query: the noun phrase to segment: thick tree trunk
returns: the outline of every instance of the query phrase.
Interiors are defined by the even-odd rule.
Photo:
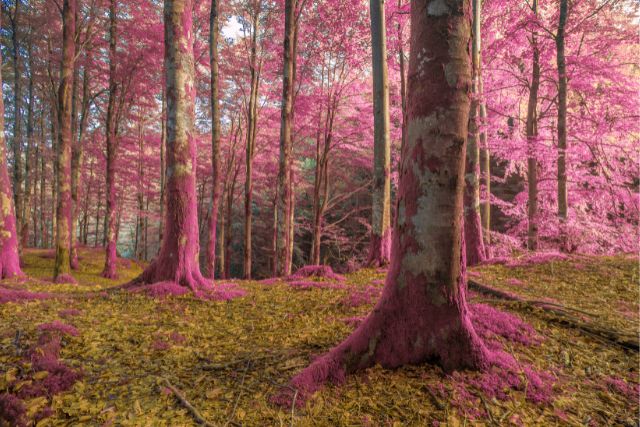
[[[294,43],[296,0],[285,0],[285,26],[283,48],[283,78],[281,116],[279,165],[276,202],[275,227],[276,233],[274,261],[275,265],[274,276],[285,276],[290,274],[291,257],[289,240],[290,236],[289,231],[290,227],[289,222],[291,218],[291,168],[292,138],[291,131],[293,114],[294,61],[295,49]]]
[[[199,240],[196,193],[196,142],[194,137],[195,99],[192,12],[193,0],[165,0],[164,9],[165,35],[165,71],[167,102],[167,155],[166,210],[162,245],[158,256],[141,275],[129,285],[135,285],[169,281],[189,288],[197,293],[198,289],[208,287],[209,282],[202,276],[199,266]]]
[[[6,152],[6,145],[4,135],[4,105],[2,93],[2,77],[1,70],[2,58],[0,53],[0,279],[23,275],[21,270],[18,249],[18,239],[16,227],[16,220],[12,188],[12,184],[9,175]]]
[[[567,0],[560,0],[560,7],[558,28],[557,33],[555,38],[557,53],[558,85],[558,117],[557,124],[558,144],[557,175],[558,183],[557,187],[558,215],[560,223],[560,231],[561,249],[566,250],[567,240],[565,225],[568,214],[566,159],[567,143],[567,77],[565,53],[565,29],[567,18],[568,9]]]
[[[348,339],[315,361],[292,380],[292,385],[305,396],[327,381],[343,381],[345,374],[377,364],[389,368],[434,361],[447,370],[462,368],[486,368],[489,363],[489,353],[470,322],[466,298],[465,267],[463,235],[463,202],[464,168],[471,81],[471,61],[468,51],[470,39],[471,1],[437,0],[417,0],[412,3],[411,18],[411,54],[409,73],[407,140],[403,150],[398,199],[398,214],[393,235],[392,259],[383,294],[375,309]]]
[[[210,38],[209,43],[211,78],[211,109],[212,131],[212,185],[211,212],[209,220],[206,271],[210,278],[214,280],[215,274],[217,225],[221,187],[220,182],[220,135],[221,133],[220,126],[219,91],[218,52],[219,22],[218,21],[218,0],[211,0],[210,25]]]
[[[106,215],[105,220],[106,252],[105,265],[101,276],[110,279],[117,279],[117,217],[116,170],[118,143],[118,125],[116,118],[116,103],[118,88],[116,80],[116,58],[117,24],[116,0],[110,0],[109,58],[109,96],[106,121],[106,148],[107,153],[106,160]]]
[[[251,54],[250,59],[251,83],[250,96],[248,110],[248,121],[246,155],[245,199],[244,246],[244,254],[243,275],[244,279],[251,279],[252,273],[252,210],[253,188],[253,161],[255,146],[255,142],[257,131],[257,103],[259,83],[259,69],[257,56],[260,8],[258,4],[257,9],[253,11],[252,28]]]
[[[480,0],[472,0],[473,10],[472,74],[473,82],[472,87],[473,97],[470,108],[469,125],[469,133],[467,145],[464,202],[465,209],[464,222],[464,228],[466,247],[466,257],[468,265],[475,265],[485,260],[486,256],[482,233],[480,210],[480,169],[479,122],[480,74]]]
[[[21,2],[16,0],[12,24],[13,63],[14,81],[14,92],[13,96],[14,104],[13,147],[13,156],[14,160],[13,177],[16,223],[19,233],[23,222],[23,183],[24,179],[23,172],[22,145],[23,145],[22,134],[22,73],[21,66],[22,60],[20,52],[21,46],[20,28],[25,24],[21,22]]]
[[[386,38],[386,30],[384,4],[384,0],[370,0],[372,52],[373,97],[374,113],[374,152],[371,231],[368,264],[372,266],[382,266],[388,264],[390,259],[391,239],[391,229],[390,224],[391,210],[390,206],[391,190],[390,172],[389,95]]]
[[[540,55],[535,32],[532,32],[531,39],[533,56],[532,65],[532,77],[530,85],[526,126],[528,158],[527,164],[528,166],[527,174],[528,188],[528,229],[527,246],[529,250],[537,251],[538,245],[538,177],[537,142],[538,132],[537,113],[538,93],[540,82]],[[537,15],[538,0],[533,0],[532,9],[533,13]]]
[[[59,133],[58,144],[58,199],[57,208],[56,257],[54,271],[54,282],[76,282],[71,275],[70,260],[72,212],[71,185],[71,154],[73,142],[72,127],[72,93],[75,57],[75,28],[76,0],[63,0],[63,42],[62,55],[61,78],[58,96],[59,107],[58,112]]]

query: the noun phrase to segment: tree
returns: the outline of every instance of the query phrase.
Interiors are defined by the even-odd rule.
[[[391,229],[390,225],[391,209],[390,151],[389,118],[389,92],[387,58],[385,13],[383,0],[370,0],[372,52],[373,87],[374,121],[374,155],[372,205],[372,224],[368,264],[374,266],[380,266],[385,265],[389,262],[391,245]]]
[[[352,335],[325,355],[317,359],[292,380],[292,385],[305,394],[313,392],[326,381],[341,381],[346,374],[377,364],[387,368],[434,361],[448,370],[463,368],[486,368],[489,362],[487,349],[470,324],[466,296],[463,227],[463,202],[464,168],[471,86],[471,59],[468,52],[470,38],[471,10],[470,1],[417,0],[411,4],[411,50],[409,70],[407,139],[402,154],[402,163],[397,204],[398,210],[393,237],[391,264],[382,296],[376,307]]]
[[[557,123],[558,145],[557,174],[558,184],[557,189],[558,211],[558,215],[560,222],[560,230],[561,248],[566,249],[566,231],[564,226],[568,216],[566,156],[567,146],[567,76],[565,52],[565,29],[567,18],[568,10],[567,0],[560,0],[560,6],[558,27],[555,39],[557,55],[558,85],[558,100]]]
[[[166,205],[163,238],[159,254],[138,278],[134,279],[129,285],[151,284],[159,282],[172,282],[196,292],[208,286],[208,282],[201,274],[198,261],[199,257],[199,242],[196,193],[196,143],[194,137],[195,103],[193,39],[192,16],[192,0],[166,0],[164,6],[165,34],[165,71],[167,106],[166,113],[167,128],[166,167]]]
[[[7,164],[6,147],[4,135],[4,105],[2,93],[2,76],[1,72],[2,56],[0,51],[0,279],[23,275],[21,270],[18,249],[18,241],[15,212],[11,183]],[[0,11],[0,21],[1,19],[1,9]]]
[[[291,237],[290,233],[291,211],[293,207],[291,203],[291,166],[292,144],[293,92],[294,84],[295,46],[294,39],[295,35],[296,5],[296,0],[285,0],[285,23],[283,47],[283,75],[280,136],[279,163],[276,210],[276,251],[274,261],[276,263],[275,274],[279,276],[289,275],[291,271],[292,246],[289,241]]]
[[[531,34],[532,62],[532,73],[531,82],[529,86],[529,96],[526,123],[527,149],[528,154],[527,163],[528,205],[528,222],[527,247],[531,250],[537,250],[538,244],[538,163],[536,150],[538,142],[538,115],[537,111],[538,95],[540,84],[540,54],[535,29]],[[532,9],[534,16],[537,16],[538,10],[538,0],[533,0]]]
[[[473,82],[472,86],[473,98],[471,102],[469,124],[469,133],[466,156],[465,193],[464,197],[465,203],[465,212],[464,223],[467,265],[475,265],[485,260],[486,256],[482,230],[480,210],[480,149],[479,114],[481,93],[480,88],[480,47],[481,41],[480,28],[481,4],[480,0],[472,0],[473,8],[473,19],[472,74]]]
[[[64,0],[62,9],[63,23],[63,38],[61,76],[58,94],[58,157],[57,170],[58,200],[56,212],[56,257],[54,269],[54,282],[71,282],[75,281],[71,275],[70,260],[72,213],[71,182],[71,154],[73,142],[72,127],[72,94],[75,58],[75,34],[76,0]]]
[[[212,280],[215,275],[216,245],[217,225],[221,187],[220,182],[220,119],[219,96],[218,45],[219,32],[218,13],[218,0],[211,0],[210,23],[210,37],[209,44],[211,79],[211,95],[212,145],[212,188],[211,211],[209,222],[209,231],[207,251],[207,272]]]
[[[107,190],[106,205],[106,236],[107,242],[105,264],[102,274],[104,278],[117,279],[116,267],[117,259],[117,219],[116,174],[116,167],[118,144],[118,116],[116,103],[119,87],[116,78],[117,20],[116,0],[110,0],[109,19],[109,96],[106,121],[106,145],[107,149],[106,164],[106,186]]]

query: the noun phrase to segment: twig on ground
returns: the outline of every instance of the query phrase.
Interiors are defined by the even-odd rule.
[[[215,427],[215,425],[207,421],[200,413],[191,403],[187,401],[182,392],[171,384],[167,378],[161,378],[162,381],[167,388],[172,391],[172,392],[183,406],[190,412],[193,417],[198,423],[203,425],[207,427]]]
[[[249,360],[248,360],[244,370],[243,374],[239,388],[239,392],[234,403],[234,405],[232,411],[224,425],[225,427],[233,422],[239,401],[243,391],[243,387],[246,375],[249,368],[253,361]]]

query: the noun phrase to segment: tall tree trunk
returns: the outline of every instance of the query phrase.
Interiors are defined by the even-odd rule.
[[[109,58],[109,96],[106,121],[106,144],[107,148],[106,167],[106,215],[105,219],[106,231],[106,257],[102,276],[109,279],[117,279],[117,217],[116,170],[118,143],[118,124],[116,118],[117,114],[115,110],[119,87],[116,81],[116,53],[117,31],[117,21],[116,0],[110,0]]]
[[[537,114],[538,93],[540,82],[540,53],[535,32],[531,33],[531,42],[533,55],[532,64],[532,77],[530,85],[526,124],[527,144],[528,158],[527,162],[528,168],[527,174],[528,188],[528,232],[527,245],[529,250],[537,251],[538,245],[538,171],[539,166],[537,158],[538,131]],[[532,9],[533,13],[537,15],[538,0],[533,0]]]
[[[481,227],[480,206],[480,154],[478,118],[479,114],[480,82],[480,16],[481,0],[472,0],[473,6],[473,13],[472,74],[473,82],[472,86],[473,96],[470,108],[468,144],[467,143],[464,203],[465,207],[464,228],[466,247],[466,259],[468,265],[475,265],[485,260],[486,256]]]
[[[159,248],[162,242],[164,226],[163,222],[166,200],[165,201],[166,185],[166,141],[167,137],[166,126],[166,92],[163,85],[162,94],[162,110],[161,115],[162,125],[161,136],[160,159],[160,218],[158,238]]]
[[[99,243],[100,223],[100,211],[102,208],[102,192],[100,187],[98,190],[97,199],[97,203],[95,219],[94,245],[94,247],[98,247]]]
[[[138,206],[138,218],[136,227],[135,246],[135,253],[136,259],[140,260],[143,259],[144,246],[143,245],[144,221],[145,214],[144,213],[144,194],[143,190],[144,182],[144,162],[143,158],[144,152],[143,148],[144,142],[142,130],[143,124],[139,122],[138,149],[138,192],[137,196]]]
[[[557,124],[558,144],[557,175],[558,183],[557,187],[558,215],[560,222],[560,232],[561,248],[567,251],[567,238],[565,226],[568,214],[566,161],[567,143],[567,77],[565,53],[565,28],[567,19],[568,9],[567,0],[560,0],[560,7],[558,28],[557,33],[555,38],[557,53],[558,85],[558,117]]]
[[[382,296],[375,308],[351,336],[296,376],[291,383],[304,396],[314,391],[325,382],[342,379],[346,374],[378,364],[388,368],[434,361],[447,370],[462,368],[487,368],[489,363],[488,351],[474,330],[469,318],[466,296],[463,227],[463,200],[464,170],[471,83],[471,60],[468,49],[470,40],[471,1],[435,0],[414,0],[411,9],[411,55],[409,71],[407,139],[403,152],[398,197],[398,214],[393,235],[392,259]]]
[[[25,187],[23,204],[22,209],[22,221],[20,235],[22,240],[20,246],[24,248],[29,245],[29,225],[31,217],[32,201],[32,187],[35,187],[32,176],[34,163],[33,152],[35,144],[34,137],[34,126],[35,114],[34,110],[35,104],[34,81],[32,50],[32,41],[30,40],[28,46],[29,70],[28,98],[27,121],[27,147],[25,155]]]
[[[252,275],[252,223],[253,175],[253,161],[255,146],[255,142],[257,131],[257,103],[259,83],[259,67],[257,58],[260,6],[258,2],[258,7],[253,11],[252,28],[251,52],[250,61],[251,83],[250,96],[248,110],[247,144],[246,149],[245,205],[244,240],[244,254],[243,275],[244,279],[251,279]]]
[[[56,257],[54,271],[54,281],[59,282],[75,282],[71,274],[70,262],[72,205],[71,194],[71,152],[73,143],[72,126],[72,92],[75,56],[75,28],[76,0],[63,0],[63,38],[61,76],[58,98],[59,105],[58,114],[59,131],[58,146],[58,197],[57,210]]]
[[[45,248],[49,247],[49,237],[46,210],[46,174],[46,154],[45,150],[44,139],[43,140],[43,151],[40,157],[40,220],[41,242],[41,246]]]
[[[480,168],[480,183],[484,185],[484,190],[483,199],[481,202],[480,211],[484,245],[485,247],[485,254],[487,258],[491,258],[491,232],[490,228],[491,220],[491,172],[490,153],[488,145],[486,129],[487,119],[487,114],[486,103],[484,97],[484,91],[482,65],[482,40],[481,31],[482,25],[481,21],[482,13],[482,1],[474,0],[474,30],[477,35],[477,55],[476,62],[477,82],[478,94],[480,98],[478,102],[479,124],[482,128],[479,130]]]
[[[274,276],[285,276],[290,274],[289,268],[291,255],[289,241],[290,236],[289,227],[291,204],[291,169],[292,137],[291,132],[292,122],[294,75],[294,49],[296,0],[285,0],[285,25],[283,47],[283,75],[282,94],[280,140],[279,165],[277,188],[275,222],[275,231]]]
[[[72,143],[71,166],[71,196],[73,205],[72,208],[72,215],[70,231],[71,235],[70,260],[71,269],[75,270],[79,268],[79,263],[77,249],[78,203],[78,188],[80,172],[80,167],[78,153],[78,97],[79,69],[76,66],[73,77],[72,102]],[[78,45],[76,45],[76,51],[75,55],[77,58],[78,52]],[[77,20],[77,10],[76,12],[76,22]]]
[[[199,266],[199,237],[196,192],[196,142],[194,138],[195,100],[193,38],[192,18],[193,0],[165,0],[164,7],[165,37],[165,74],[167,97],[167,170],[166,197],[167,203],[164,224],[165,230],[159,255],[131,285],[148,284],[169,281],[188,288],[197,293],[199,289],[207,287],[208,281],[202,276]]]
[[[218,0],[211,0],[210,25],[210,38],[209,43],[211,78],[211,100],[212,134],[212,185],[211,214],[209,220],[209,227],[206,270],[210,278],[214,280],[215,274],[217,225],[220,195],[221,188],[220,183],[220,122],[219,99],[218,46],[219,29],[218,16]]]
[[[1,71],[2,59],[0,51],[0,279],[23,275],[21,270],[18,249],[18,239],[16,227],[16,221],[14,204],[12,190],[12,184],[9,175],[6,152],[6,147],[4,135],[4,105],[2,93],[2,76]],[[0,21],[2,11],[0,9]]]
[[[402,28],[399,21],[397,25],[398,47],[399,45],[398,57],[400,76],[400,90],[401,100],[402,122],[401,133],[402,131],[401,144],[403,147],[406,139],[406,116],[407,112],[406,105],[406,82],[405,61],[405,57],[403,49],[403,41]],[[398,0],[398,9],[400,9],[403,0]]]
[[[374,126],[374,152],[372,204],[372,226],[368,262],[372,266],[382,266],[388,264],[390,259],[391,239],[391,231],[390,222],[391,210],[390,206],[391,190],[390,172],[389,95],[384,0],[370,0],[372,51]]]
[[[21,1],[16,1],[13,18],[11,21],[12,27],[13,60],[14,84],[14,111],[13,142],[13,155],[14,159],[13,178],[15,206],[16,224],[20,233],[23,223],[23,170],[22,147],[23,143],[22,136],[22,74],[21,66],[22,60],[20,52],[21,46],[20,28],[25,24],[21,22]]]

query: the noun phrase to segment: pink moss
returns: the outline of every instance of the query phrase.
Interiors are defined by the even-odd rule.
[[[356,307],[368,304],[371,304],[379,299],[382,293],[382,289],[378,287],[372,286],[365,286],[367,287],[356,289],[353,291],[346,297],[341,300],[339,303],[347,307]]]
[[[270,278],[259,281],[260,284],[270,286],[278,283],[281,282],[281,279],[276,277],[272,278]]]
[[[154,340],[154,341],[151,345],[152,350],[157,351],[165,351],[170,349],[171,348],[171,344],[164,340],[159,338],[159,339]]]
[[[324,282],[309,280],[296,280],[289,282],[289,286],[295,289],[301,290],[322,289],[344,289],[345,285],[338,283],[328,282]]]
[[[517,286],[516,287],[525,285],[525,283],[518,279],[514,278],[510,278],[506,280],[507,285],[513,286]]]
[[[68,318],[77,316],[81,314],[81,311],[76,309],[65,309],[58,312],[58,316],[65,319]]]
[[[7,422],[9,426],[23,427],[27,425],[24,419],[26,412],[24,404],[20,399],[13,395],[8,393],[0,394],[0,420],[3,420]]]
[[[57,320],[53,321],[54,322],[40,324],[37,329],[44,332],[48,332],[52,333],[57,332],[63,334],[61,335],[78,336],[80,332],[74,326],[63,323]]]
[[[562,252],[539,252],[527,255],[521,258],[517,259],[513,259],[508,262],[506,266],[512,267],[529,266],[541,264],[558,261],[562,261],[566,260],[570,257]]]
[[[59,274],[58,276],[53,279],[53,282],[57,284],[77,284],[76,280],[72,275],[68,274]]]
[[[246,291],[234,283],[217,283],[214,285],[202,286],[193,293],[196,298],[214,301],[226,301],[246,295]],[[142,292],[154,298],[163,299],[172,296],[180,296],[188,294],[192,290],[187,287],[179,285],[176,282],[166,281],[145,285],[140,285],[129,287],[129,290],[135,292]]]
[[[315,277],[324,278],[340,282],[345,281],[345,276],[335,273],[330,266],[322,265],[309,265],[301,268],[295,273],[287,278],[287,280],[297,280],[306,278],[311,277]]]
[[[637,404],[640,403],[640,386],[626,381],[620,378],[612,376],[608,376],[604,378],[604,384],[606,388],[617,393],[634,402]]]
[[[362,323],[366,317],[362,316],[355,316],[353,317],[346,318],[340,319],[340,320],[349,326],[356,327]]]
[[[508,257],[495,257],[486,260],[480,263],[480,265],[503,265],[509,263],[512,259]]]
[[[499,336],[509,341],[519,343],[528,346],[541,343],[542,339],[536,332],[533,327],[516,316],[496,309],[486,304],[470,304],[471,318],[477,333],[485,340],[492,340]]]
[[[186,338],[182,335],[180,333],[173,331],[169,336],[169,337],[174,343],[179,344],[186,342]]]
[[[49,293],[44,293],[40,292],[36,293],[25,290],[20,290],[12,289],[4,287],[0,287],[0,304],[12,302],[20,302],[27,301],[42,300],[52,298],[56,296]]]

